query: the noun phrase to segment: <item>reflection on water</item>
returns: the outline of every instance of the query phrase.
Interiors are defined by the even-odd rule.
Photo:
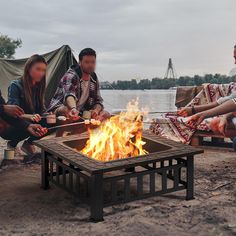
[[[126,108],[126,104],[133,99],[139,98],[140,109],[141,108],[148,107],[150,112],[151,111],[172,111],[176,110],[175,103],[175,99],[176,91],[174,90],[101,90],[101,93],[104,100],[104,103],[105,109],[111,112],[113,108],[114,109],[124,109]]]

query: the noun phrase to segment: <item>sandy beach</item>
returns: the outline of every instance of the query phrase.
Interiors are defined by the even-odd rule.
[[[207,148],[204,154],[196,156],[195,167],[195,199],[190,201],[185,201],[184,195],[184,191],[173,194],[169,194],[161,197],[157,197],[112,207],[105,208],[104,218],[105,222],[95,223],[89,222],[89,211],[87,206],[78,204],[73,197],[52,185],[50,189],[46,191],[40,188],[40,164],[32,164],[28,165],[16,164],[3,167],[0,171],[0,235],[104,235],[179,235],[230,235],[236,235],[236,157],[234,153],[228,149],[213,149]],[[1,139],[1,158],[3,148],[5,144]],[[18,159],[23,158],[18,155]]]

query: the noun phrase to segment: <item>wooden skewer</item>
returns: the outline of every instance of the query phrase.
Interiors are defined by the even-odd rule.
[[[89,120],[89,123],[86,123],[86,120],[82,119],[85,121],[72,123],[69,124],[59,125],[48,128],[48,130],[50,130],[60,128],[74,126],[83,124],[87,124],[98,125],[100,124],[93,123],[93,121],[94,119]]]
[[[146,112],[149,114],[160,114],[171,113],[175,113],[178,111],[152,111],[150,112]]]
[[[148,124],[154,124],[155,122],[148,121],[144,121],[141,123]],[[158,122],[158,124],[170,124],[167,122]]]
[[[162,114],[169,113],[176,113],[177,111],[178,110],[174,111],[150,111],[145,113],[152,114],[161,114],[164,113]],[[126,109],[119,109],[121,110],[117,109],[113,111],[112,114],[112,115],[116,115],[122,112],[126,112],[128,110]]]
[[[85,121],[81,122],[79,122],[67,124],[61,125],[56,126],[48,128],[48,130],[51,130],[59,128],[67,127],[74,126],[78,125],[85,124]],[[153,124],[153,122],[149,121],[151,122],[146,121],[143,121],[144,124]],[[158,122],[158,124],[168,124],[168,122]]]
[[[54,117],[58,120],[64,121],[70,119],[64,116],[57,116],[56,118],[56,116]],[[27,117],[32,115],[31,114],[25,114],[20,117],[22,118],[29,118]],[[48,117],[48,115],[41,115],[41,117],[40,115],[41,119],[47,119]],[[86,120],[84,118],[80,116],[79,118],[83,120],[84,121]],[[63,119],[60,119],[60,117],[63,117]]]
[[[32,114],[24,114],[20,117],[23,118],[29,118],[27,117],[32,116]],[[48,115],[40,115],[40,118],[43,119],[47,119],[48,117]],[[59,119],[57,118],[61,116],[59,116],[57,117],[55,116],[56,119]],[[64,116],[62,116],[60,117],[65,117],[67,119],[69,119]]]
[[[79,122],[67,124],[55,126],[48,128],[48,130],[50,130],[60,128],[72,126],[83,124],[85,124],[85,121],[81,122]]]

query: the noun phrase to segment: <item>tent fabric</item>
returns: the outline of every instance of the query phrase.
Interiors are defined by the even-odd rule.
[[[55,50],[41,55],[46,59],[48,64],[47,71],[47,77],[46,86],[47,84],[46,92],[46,96],[45,101],[47,105],[54,94],[57,88],[59,82],[62,77],[71,65],[76,63],[76,60],[73,54],[71,49],[67,44]],[[8,87],[12,80],[16,79],[22,76],[25,64],[28,58],[18,59],[14,60],[10,59],[0,59],[0,88],[2,92],[4,98],[7,99],[7,93]]]

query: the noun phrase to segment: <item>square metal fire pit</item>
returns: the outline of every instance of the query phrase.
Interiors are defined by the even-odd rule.
[[[141,156],[126,158],[108,162],[101,162],[86,156],[79,152],[84,146],[88,138],[88,134],[83,134],[37,141],[35,144],[42,149],[42,187],[46,190],[49,186],[49,181],[75,195],[81,202],[85,202],[90,206],[91,214],[91,220],[95,221],[99,221],[103,220],[103,208],[112,205],[132,201],[186,189],[186,200],[193,199],[194,191],[194,155],[203,153],[202,150],[161,138],[148,131],[143,131],[143,138],[146,143],[144,147],[150,154]]]

